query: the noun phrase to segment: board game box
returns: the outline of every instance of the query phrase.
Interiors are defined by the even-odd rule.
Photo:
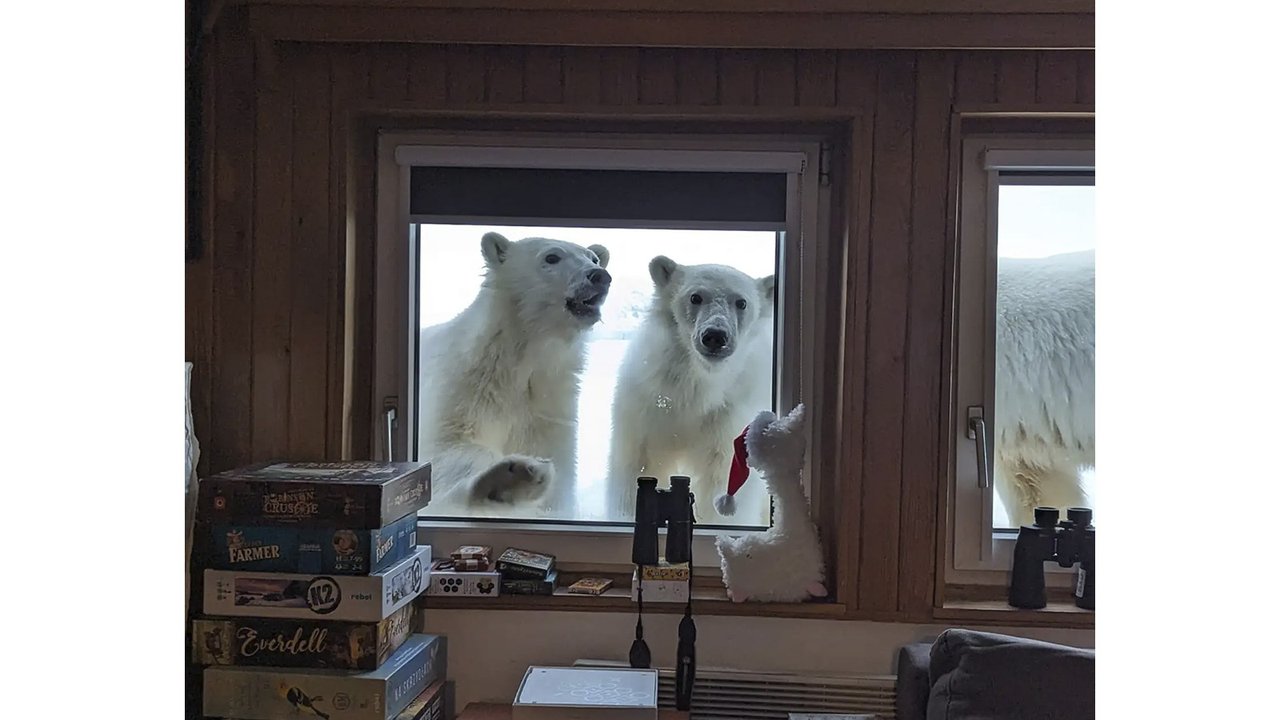
[[[211,616],[222,615],[293,619],[320,619],[365,622],[379,622],[413,600],[425,588],[427,571],[431,562],[431,545],[421,545],[407,558],[376,574],[361,576],[285,573],[270,573],[206,569],[202,613]]]
[[[537,580],[543,579],[555,568],[555,556],[543,554],[517,548],[507,548],[498,558],[494,567],[506,578],[521,578]]]
[[[429,463],[324,462],[319,463],[281,462],[255,465],[213,475],[200,482],[199,511],[210,525],[285,525],[314,528],[341,528],[371,530],[385,527],[410,514],[415,514],[429,503],[431,492],[431,467]]]
[[[501,584],[501,590],[503,594],[531,595],[540,595],[549,596],[554,594],[558,574],[557,570],[552,570],[546,578],[541,580],[503,577]]]
[[[434,683],[447,676],[447,650],[445,636],[414,633],[378,670],[363,672],[323,669],[310,670],[256,667],[212,666],[205,669],[203,680],[203,714],[212,717],[233,717],[245,720],[292,720],[299,717],[315,717],[327,720],[392,720]]]
[[[192,661],[199,665],[229,665],[372,670],[377,668],[408,639],[412,632],[416,608],[411,602],[379,622],[355,622],[261,618],[202,618],[192,621]]]
[[[414,700],[397,716],[395,720],[454,720],[454,703],[455,691],[453,681],[441,679],[435,682]]]
[[[431,567],[426,594],[430,596],[454,596],[495,597],[500,596],[502,577],[497,571],[459,571],[443,566],[451,564],[451,559],[439,561]]]
[[[410,514],[385,527],[372,530],[348,528],[309,528],[282,526],[227,525],[211,527],[208,551],[203,563],[205,567],[217,569],[320,574],[365,575],[378,572],[407,557],[416,546],[417,514]]]

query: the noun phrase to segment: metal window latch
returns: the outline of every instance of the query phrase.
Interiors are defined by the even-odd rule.
[[[384,400],[384,415],[386,435],[385,438],[385,443],[386,463],[394,462],[393,455],[394,431],[397,418],[397,411],[394,398],[388,398]]]
[[[990,488],[992,483],[990,465],[988,454],[988,442],[986,425],[982,406],[970,406],[968,410],[968,428],[967,435],[969,439],[975,440],[975,445],[979,486],[982,490]]]

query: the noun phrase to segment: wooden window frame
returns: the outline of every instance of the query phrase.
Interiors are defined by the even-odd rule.
[[[386,458],[387,436],[384,409],[395,407],[397,420],[391,433],[394,458],[406,458],[414,428],[406,403],[414,397],[411,329],[418,322],[413,308],[416,257],[409,227],[416,219],[408,211],[410,166],[425,161],[464,164],[469,162],[526,167],[543,150],[544,166],[605,166],[641,170],[662,168],[732,170],[764,169],[788,172],[788,221],[780,259],[776,404],[782,413],[803,401],[814,418],[805,480],[832,475],[829,463],[812,460],[834,455],[822,442],[832,434],[817,431],[834,412],[834,390],[821,371],[818,349],[833,341],[823,331],[831,326],[823,299],[836,291],[818,269],[830,263],[831,203],[829,189],[821,187],[822,138],[811,134],[715,136],[685,133],[610,135],[604,142],[599,134],[462,133],[409,130],[378,133],[377,147],[375,326],[371,448]],[[563,570],[620,576],[619,588],[624,589],[630,554],[630,528],[602,525],[552,525],[512,521],[504,523],[425,519],[420,524],[420,541],[444,548],[466,543],[533,547],[556,555]],[[721,600],[719,560],[714,544],[717,531],[698,530],[694,542],[695,574],[702,593]],[[808,616],[844,613],[838,601],[791,607],[795,614]],[[670,157],[654,160],[665,151]]]

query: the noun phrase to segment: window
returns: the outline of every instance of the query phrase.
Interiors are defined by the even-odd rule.
[[[1009,571],[1018,526],[1031,523],[1035,506],[1055,506],[1065,521],[1068,507],[1088,507],[1095,511],[1094,432],[1094,165],[1092,140],[968,137],[962,146],[957,304],[956,390],[951,525],[953,532],[949,581],[975,581],[974,571]]]
[[[626,562],[632,513],[637,477],[691,475],[698,523],[706,531],[748,532],[768,528],[771,510],[759,478],[748,477],[732,516],[721,516],[711,506],[726,489],[733,440],[759,411],[823,403],[811,362],[820,313],[813,302],[820,258],[815,232],[825,208],[817,173],[821,148],[818,140],[683,136],[571,136],[420,133],[381,137],[377,253],[376,446],[396,456],[429,459],[436,465],[432,504],[422,513],[435,527],[484,532],[534,532],[541,548],[560,548],[550,536],[612,538],[593,547],[579,541],[566,550],[572,558]],[[707,543],[694,556],[714,565],[715,553]]]

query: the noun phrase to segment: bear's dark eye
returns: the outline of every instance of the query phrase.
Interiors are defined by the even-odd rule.
[[[741,310],[745,310],[747,306],[746,300],[742,299],[738,299],[735,303],[737,309]]]
[[[599,264],[599,259],[596,255],[592,254],[592,260],[593,264]]]
[[[699,305],[703,302],[703,298],[700,294],[694,293],[690,299],[691,303],[695,305]]]
[[[553,253],[546,256],[545,260],[547,264],[554,264],[558,263],[561,259],[559,255]]]

